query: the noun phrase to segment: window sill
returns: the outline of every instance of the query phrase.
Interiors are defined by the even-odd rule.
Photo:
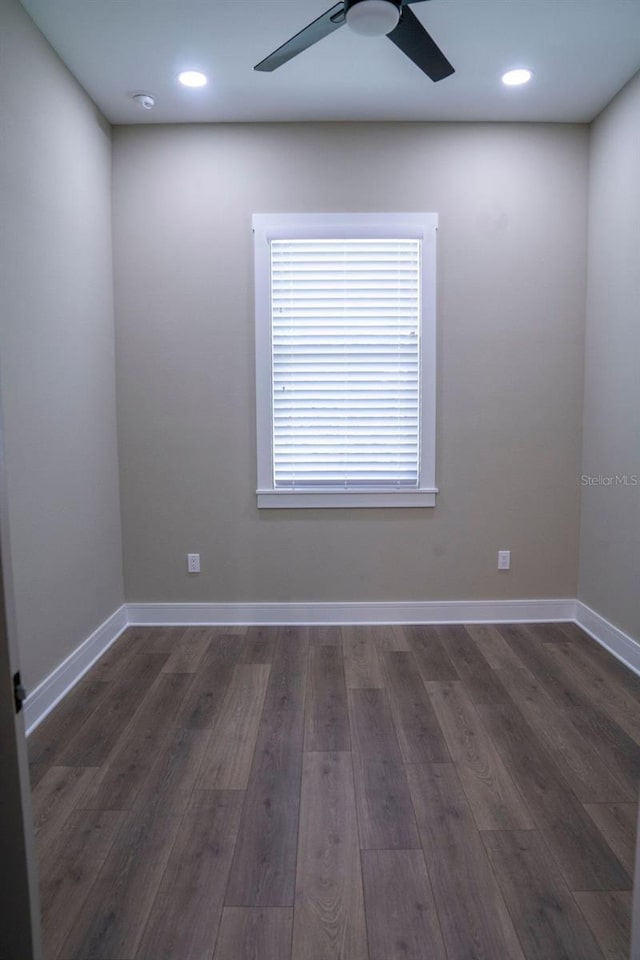
[[[326,508],[384,508],[389,507],[398,508],[435,507],[437,488],[415,490],[391,491],[323,491],[257,490],[257,505],[259,509],[278,509],[305,508],[309,509]]]

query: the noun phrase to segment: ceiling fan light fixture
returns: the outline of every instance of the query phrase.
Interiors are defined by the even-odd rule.
[[[400,6],[393,0],[358,0],[347,7],[346,18],[347,24],[352,31],[363,36],[381,36],[391,33],[398,24],[400,16]]]

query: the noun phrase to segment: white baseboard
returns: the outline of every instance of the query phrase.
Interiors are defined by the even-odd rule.
[[[24,705],[26,734],[31,733],[37,726],[111,645],[125,629],[128,624],[127,608],[124,604],[117,610],[85,640],[43,681],[30,693]]]
[[[561,621],[575,619],[575,600],[564,599],[534,600],[375,602],[295,603],[203,603],[199,604],[133,603],[128,605],[129,623],[139,625],[266,625],[432,623]]]
[[[36,727],[111,645],[128,625],[274,625],[432,623],[482,623],[575,621],[598,642],[636,673],[640,675],[640,645],[581,602],[571,599],[529,599],[525,600],[495,600],[388,602],[284,603],[210,603],[194,604],[132,603],[119,608],[29,695],[24,708],[27,733],[32,732]]]
[[[608,621],[603,617],[580,601],[576,601],[576,614],[575,619],[579,626],[609,652],[635,673],[640,675],[640,644]]]

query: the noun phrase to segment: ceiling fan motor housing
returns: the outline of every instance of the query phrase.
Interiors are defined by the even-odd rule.
[[[389,33],[394,30],[398,23],[403,0],[345,0],[344,7],[347,24],[354,32],[366,36],[381,36]]]
[[[359,3],[365,2],[365,0],[344,0],[345,4],[345,11],[347,11],[351,8]],[[403,0],[383,0],[399,9],[402,5]]]

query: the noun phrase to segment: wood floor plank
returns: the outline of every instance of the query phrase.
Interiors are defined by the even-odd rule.
[[[221,925],[214,960],[268,960],[286,960],[290,957],[292,918],[293,910],[289,908],[252,908],[224,907]]]
[[[476,823],[479,829],[531,829],[534,824],[526,803],[504,765],[484,727],[480,718],[461,681],[447,682],[430,682],[425,685],[434,707]]]
[[[77,767],[51,766],[33,793],[33,821],[39,850],[42,856],[59,834],[70,815],[80,803],[99,773],[99,769],[95,767]]]
[[[89,788],[83,800],[83,807],[87,809],[125,810],[130,808],[151,769],[156,752],[176,718],[184,698],[192,682],[192,676],[185,674],[170,674],[160,673],[149,689],[125,730],[101,768],[98,776]]]
[[[636,803],[599,803],[597,804],[585,804],[585,809],[597,825],[613,851],[620,861],[625,867],[632,878],[634,874],[636,839],[636,831],[638,808]]]
[[[252,771],[246,793],[241,826],[238,837],[225,901],[226,905],[293,905],[296,864],[300,782],[301,774],[303,721],[287,710],[283,715],[270,721],[270,731],[274,737],[271,741],[265,740],[256,749],[257,762]],[[286,739],[280,745],[275,739],[280,733]]]
[[[304,725],[305,692],[309,646],[307,632],[288,631],[280,633],[266,695],[242,816],[225,902],[227,906],[293,906],[294,896]]]
[[[206,627],[189,627],[184,631],[163,667],[163,673],[181,673],[192,674],[196,673],[216,635],[216,628]]]
[[[160,653],[164,653],[170,656],[175,652],[181,648],[183,635],[188,628],[182,625],[174,626],[154,626],[150,628],[150,632],[145,641],[145,649],[150,652]]]
[[[46,887],[60,873],[60,867],[64,868],[64,862],[73,862],[80,857],[93,861],[103,861],[108,855],[125,817],[125,813],[121,811],[90,811],[83,809],[75,809],[58,832],[50,850],[50,855],[41,859],[40,879]]]
[[[402,762],[402,757],[386,692],[378,688],[366,689],[351,689],[348,694],[352,749],[354,753],[365,759],[372,760]]]
[[[459,675],[447,653],[435,627],[419,625],[411,625],[403,627],[423,681],[440,680],[456,680],[460,679]]]
[[[508,644],[514,651],[525,667],[543,684],[546,694],[560,706],[569,709],[594,706],[573,678],[564,675],[560,665],[553,657],[549,645],[542,642],[537,634],[533,632],[533,625],[517,624],[500,624],[497,628]]]
[[[569,718],[585,740],[606,760],[607,765],[630,793],[635,797],[640,781],[640,750],[638,744],[602,710],[598,709],[568,671],[561,669],[561,664],[549,653],[548,644],[543,643],[523,625],[498,625],[498,629],[528,669],[542,685],[546,694],[559,706],[568,712]]]
[[[160,672],[167,658],[165,653],[135,653],[129,658],[126,673],[110,688],[86,721],[71,739],[59,758],[60,766],[99,766],[104,763],[147,692]]]
[[[244,650],[243,640],[237,636],[230,633],[226,633],[215,638],[211,643],[187,696],[186,696],[176,722],[178,726],[190,729],[210,729],[214,726],[224,701],[225,695],[235,667],[242,657]]]
[[[514,668],[523,667],[521,662],[493,624],[466,624],[465,629],[479,649],[481,653],[492,669],[498,670],[510,667]]]
[[[412,653],[408,652],[391,652],[383,655],[383,673],[385,678],[392,715],[400,747],[405,763],[436,762],[445,762],[451,759],[440,724],[424,686]]]
[[[302,784],[292,955],[297,960],[368,960],[368,955],[352,768],[350,753],[305,753]]]
[[[342,628],[340,625],[326,624],[318,624],[309,627],[309,639],[311,644],[317,644],[333,646],[342,644]]]
[[[239,791],[196,791],[181,821],[135,960],[208,960],[211,956],[217,936],[229,871],[239,824],[243,796]]]
[[[485,832],[483,838],[504,897],[528,960],[549,960],[556,957],[565,960],[602,960],[602,953],[553,862],[542,838],[537,831]]]
[[[586,706],[571,710],[571,720],[585,740],[604,758],[607,765],[630,795],[635,796],[640,782],[640,750],[638,744],[600,710]]]
[[[564,628],[564,623],[531,622],[524,625],[524,629],[538,642],[548,644],[556,644],[565,645],[567,637]]]
[[[566,621],[557,623],[559,629],[566,637],[569,641],[578,641],[582,642],[587,640],[591,641],[592,639],[575,621]]]
[[[149,741],[145,738],[137,738],[133,736],[122,736],[109,760],[100,769],[98,775],[89,788],[82,801],[82,808],[96,810],[115,810],[124,811],[130,809],[153,767],[154,755],[149,748]],[[167,734],[163,734],[159,739],[159,744]]]
[[[580,648],[584,656],[589,658],[593,665],[606,672],[613,681],[618,684],[630,695],[640,701],[640,677],[610,653],[575,623],[563,623],[558,625],[571,642]]]
[[[370,627],[371,635],[376,643],[379,654],[383,654],[392,651],[410,651],[411,647],[403,627],[391,625],[377,625]]]
[[[269,716],[274,717],[278,711],[290,711],[296,715],[304,714],[309,658],[309,629],[300,627],[289,627],[280,629],[270,675],[265,704],[269,711]]]
[[[154,628],[132,626],[127,628],[101,656],[97,663],[91,669],[91,679],[102,682],[111,682],[125,676],[130,659],[137,654],[150,652],[146,646],[148,640],[152,635]]]
[[[420,845],[404,763],[363,758],[356,754],[353,759],[360,845],[361,849],[418,849]]]
[[[482,720],[517,786],[524,797],[538,827],[542,832],[565,877],[570,890],[599,890],[630,889],[631,883],[630,877],[608,846],[597,828],[565,781],[561,773],[514,705],[498,704],[494,706],[484,705],[478,707]]]
[[[309,650],[309,638],[310,632],[308,627],[293,626],[280,628],[269,684],[269,696],[270,706],[274,709],[304,709]]]
[[[532,728],[546,744],[556,762],[563,767],[577,796],[584,802],[629,801],[633,796],[623,778],[619,778],[607,764],[607,756],[603,757],[584,738],[572,722],[566,710],[555,703],[545,692],[543,685],[525,668],[507,668],[496,673],[501,682]]]
[[[253,626],[248,628],[244,641],[244,651],[240,662],[252,664],[261,663],[272,664],[276,648],[278,636],[278,628],[274,626]]]
[[[133,960],[139,944],[183,816],[189,802],[206,747],[207,733],[202,731],[174,731],[157,757],[151,774],[132,809],[126,813],[123,823],[94,884],[91,898],[85,902],[61,950],[59,960],[105,960],[109,958]]]
[[[447,953],[448,960],[464,960],[471,957],[489,960],[525,960],[519,941],[487,857],[484,846],[453,764],[424,764],[408,766],[408,776],[425,857]]]
[[[52,764],[48,763],[29,763],[29,778],[31,790],[34,790],[48,771]]]
[[[354,689],[349,691],[349,708],[352,734],[353,756],[360,842],[362,849],[403,849],[418,848],[420,844],[415,823],[408,785],[391,711],[385,690],[375,689]]]
[[[246,790],[251,768],[262,710],[271,668],[268,664],[240,664],[235,667],[217,722],[211,733],[206,758],[199,782],[199,788],[209,790]]]
[[[310,656],[306,716],[305,750],[315,752],[350,751],[350,741],[349,722],[342,647],[338,645],[312,644],[310,648]]]
[[[507,695],[476,644],[464,627],[460,625],[439,625],[436,629],[448,655],[461,678],[465,683],[472,700],[477,704],[489,703],[494,704],[504,702],[508,699]]]
[[[640,702],[632,696],[590,657],[586,655],[582,646],[577,644],[570,645],[558,644],[549,649],[549,654],[562,664],[564,671],[568,671],[583,688],[595,705],[606,713],[639,744],[640,742]]]
[[[91,894],[92,887],[121,826],[124,814],[116,811],[96,811],[74,810],[56,837],[50,850],[40,849],[39,879],[42,934],[47,957],[56,958],[70,930],[86,900]]]
[[[57,760],[65,748],[69,740],[81,726],[83,726],[110,688],[110,683],[87,678],[80,681],[65,697],[47,717],[45,723],[41,723],[30,735],[27,742],[30,771],[31,787],[35,788],[47,771]]]
[[[158,731],[163,732],[176,725],[176,719],[184,699],[187,695],[193,682],[192,676],[187,673],[175,674],[168,674],[160,672],[143,697],[128,726],[127,731],[133,733],[138,737],[143,737],[152,741],[158,737]]]
[[[152,820],[153,828],[148,829],[143,837],[130,835],[126,850],[116,841],[93,886],[90,897],[84,903],[58,956],[58,960],[133,960],[179,825],[179,816],[166,814]]]
[[[130,826],[140,814],[161,807],[171,812],[182,815],[189,806],[208,750],[208,735],[205,731],[195,730],[171,729],[157,749],[150,774],[143,784],[140,790],[130,813],[125,820],[125,826]]]
[[[447,960],[423,855],[419,850],[369,850],[361,852],[370,960]]]
[[[343,643],[346,685],[348,689],[373,688],[382,688],[384,684],[378,654],[378,648],[371,632],[371,628],[362,626],[344,626],[343,631]]]
[[[631,945],[631,924],[632,894],[625,892],[613,892],[609,893],[576,893],[575,898],[597,941],[606,960],[629,960]]]

